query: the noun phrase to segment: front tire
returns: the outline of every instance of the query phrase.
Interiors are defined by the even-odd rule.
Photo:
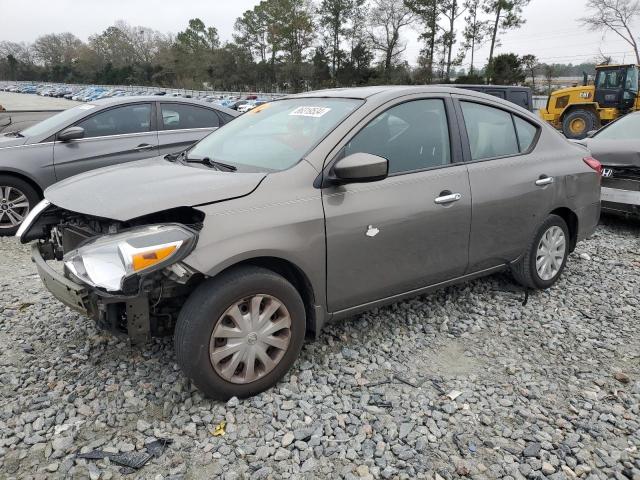
[[[6,236],[15,235],[24,219],[32,208],[39,202],[40,197],[33,187],[28,183],[21,179],[10,175],[0,175],[0,236]]]
[[[179,314],[174,337],[177,362],[183,371],[207,397],[225,400],[233,396],[244,398],[254,395],[274,386],[288,371],[299,355],[305,338],[306,318],[304,304],[298,292],[286,279],[267,269],[256,267],[238,267],[204,282],[190,295]]]
[[[569,252],[570,237],[566,222],[559,216],[551,214],[538,229],[528,247],[524,257],[513,266],[512,271],[514,278],[524,287],[536,289],[546,289],[550,287],[557,281],[565,267]]]

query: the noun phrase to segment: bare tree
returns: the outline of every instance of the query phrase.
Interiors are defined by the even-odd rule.
[[[458,56],[455,60],[452,56],[454,45],[456,41],[456,35],[455,24],[459,17],[465,13],[467,7],[458,0],[446,0],[441,3],[441,13],[445,17],[446,25],[443,36],[443,45],[444,49],[443,56],[443,61],[444,65],[443,72],[445,80],[450,81],[451,65],[458,65],[462,60],[464,56]]]
[[[413,11],[405,5],[404,0],[373,0],[370,13],[370,29],[371,44],[373,49],[379,51],[383,56],[383,64],[385,73],[388,74],[393,64],[401,55],[406,49],[406,43],[402,43],[400,37],[401,30],[412,23],[415,19],[415,15]]]
[[[511,29],[519,28],[526,21],[522,15],[522,10],[531,0],[486,0],[483,11],[493,17],[491,28],[491,41],[488,62],[489,70],[491,69],[491,65],[494,55],[495,48],[498,43],[498,33]]]
[[[583,25],[606,32],[607,31],[612,31],[630,45],[633,49],[636,56],[636,62],[640,65],[640,55],[636,38],[632,30],[632,26],[637,17],[640,16],[640,1],[636,0],[588,0],[586,6],[589,11],[590,15],[580,19]]]
[[[489,22],[480,18],[481,9],[483,0],[465,0],[465,6],[468,12],[465,18],[465,27],[463,33],[464,40],[463,49],[471,52],[469,74],[474,75],[475,51],[482,46],[490,32],[490,27]]]

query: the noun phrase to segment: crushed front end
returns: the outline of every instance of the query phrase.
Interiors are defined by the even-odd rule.
[[[73,212],[51,205],[45,200],[33,210],[18,233],[22,243],[33,241],[32,256],[42,281],[50,292],[65,305],[95,320],[99,327],[120,334],[127,334],[135,343],[147,341],[151,336],[167,335],[173,331],[178,313],[187,296],[202,279],[202,275],[181,262],[195,247],[204,214],[196,209],[182,207],[149,215],[125,222],[116,221]]]

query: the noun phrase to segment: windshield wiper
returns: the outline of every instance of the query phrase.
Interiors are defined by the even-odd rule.
[[[23,137],[25,136],[18,131],[13,131],[15,132],[8,132],[3,135],[10,137],[8,136],[19,137]]]
[[[216,169],[222,171],[224,170],[232,172],[237,170],[238,167],[215,160],[210,159],[209,157],[205,157],[201,159],[191,159],[186,156],[185,161],[187,163],[196,163],[205,165]]]

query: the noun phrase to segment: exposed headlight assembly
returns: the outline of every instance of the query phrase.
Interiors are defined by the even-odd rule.
[[[124,281],[140,273],[145,273],[165,267],[182,259],[193,249],[197,236],[194,232],[180,225],[156,225],[139,228],[116,234],[103,236],[90,240],[75,250],[68,252],[64,257],[64,263],[71,273],[87,284],[113,292],[121,291]]]

